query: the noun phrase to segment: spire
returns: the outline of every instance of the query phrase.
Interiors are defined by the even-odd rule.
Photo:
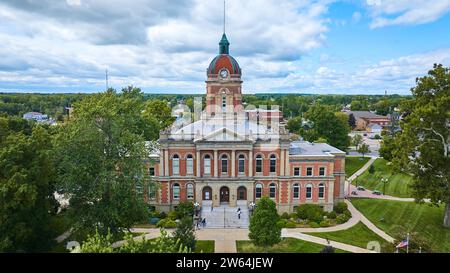
[[[224,4],[223,25],[223,34],[220,42],[219,43],[219,54],[229,54],[229,46],[230,44],[226,36],[225,31],[225,17],[226,19],[225,10],[225,0],[224,0]]]

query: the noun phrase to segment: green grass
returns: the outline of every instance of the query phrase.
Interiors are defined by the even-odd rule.
[[[373,199],[352,199],[352,202],[358,210],[362,212],[366,217],[378,227],[386,232],[391,236],[395,236],[395,230],[398,226],[402,226],[409,232],[415,232],[428,241],[431,247],[434,252],[450,252],[450,229],[443,227],[444,206],[434,207],[427,204],[419,204],[412,202],[407,202]]]
[[[346,176],[347,178],[354,174],[354,173],[367,163],[370,159],[369,157],[351,156],[347,156],[346,159],[345,164],[345,168]]]
[[[354,226],[346,230],[332,232],[316,233],[305,233],[310,235],[334,241],[356,246],[363,248],[367,248],[367,243],[372,241],[376,241],[380,243],[382,252],[386,252],[391,250],[390,244],[382,238],[373,232],[366,226],[360,222]]]
[[[195,253],[214,253],[215,243],[213,240],[197,240],[196,244]]]
[[[269,248],[268,251],[270,253],[318,253],[325,247],[322,245],[313,243],[293,238],[283,238],[281,242]],[[255,246],[249,241],[236,241],[237,251],[239,253],[265,253],[264,248]],[[345,251],[339,249],[335,249],[335,253],[345,253]]]
[[[354,185],[363,186],[371,190],[378,190],[383,192],[383,183],[381,182],[381,178],[387,178],[388,180],[386,186],[386,190],[384,194],[399,197],[411,197],[409,186],[412,181],[412,177],[405,173],[397,173],[393,172],[392,167],[388,165],[386,160],[379,158],[373,163],[374,169],[374,173],[370,174],[368,169],[356,179],[353,182]]]

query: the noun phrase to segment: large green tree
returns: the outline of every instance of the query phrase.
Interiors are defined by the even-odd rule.
[[[56,140],[58,169],[60,185],[59,189],[70,201],[68,212],[75,224],[74,228],[86,229],[93,231],[95,227],[104,235],[108,229],[114,234],[122,228],[127,228],[146,217],[146,208],[142,194],[143,185],[148,182],[144,169],[143,160],[148,157],[149,152],[145,144],[145,133],[149,128],[142,115],[143,107],[142,92],[136,88],[125,88],[120,94],[111,89],[103,93],[94,94],[74,105],[73,118],[62,128]]]
[[[144,120],[147,124],[145,134],[146,139],[151,140],[157,140],[159,137],[159,132],[164,129],[168,127],[173,123],[175,119],[172,115],[172,111],[167,102],[162,100],[153,99],[145,102],[144,108],[142,113]]]
[[[259,200],[252,216],[251,215],[249,230],[249,237],[254,245],[264,247],[267,253],[267,248],[281,241],[281,228],[276,224],[279,219],[279,215],[278,215],[275,202],[267,197],[264,197]]]
[[[5,125],[5,118],[1,129],[4,133],[0,138],[0,252],[5,251],[11,252],[46,251],[52,246],[56,235],[53,225],[58,206],[53,194],[55,190],[55,175],[52,156],[51,136],[45,128],[38,126],[33,129],[31,135],[26,135],[21,132],[15,132]]]
[[[394,157],[393,161],[396,166],[413,174],[413,182],[412,186],[414,197],[419,201],[429,197],[434,204],[445,203],[446,207],[444,218],[444,225],[450,228],[450,166],[449,151],[450,129],[450,69],[439,65],[434,65],[434,69],[429,71],[427,76],[416,79],[416,87],[412,88],[413,99],[403,105],[403,110],[408,114],[401,123],[402,132],[396,136],[396,148],[393,153]]]

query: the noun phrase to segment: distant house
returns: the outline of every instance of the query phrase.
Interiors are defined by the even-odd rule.
[[[37,112],[28,112],[23,115],[23,118],[29,120],[43,121],[47,121],[48,119],[48,115]]]
[[[374,135],[379,134],[377,135],[381,135],[381,133],[383,128],[379,124],[373,123],[369,123],[371,124],[367,125],[366,129],[368,133],[370,133]]]
[[[386,116],[377,115],[377,114],[367,111],[351,111],[347,112],[344,112],[349,115],[352,113],[356,121],[356,130],[360,130],[362,131],[367,130],[367,126],[370,124],[376,124],[382,127],[389,125],[389,118]]]

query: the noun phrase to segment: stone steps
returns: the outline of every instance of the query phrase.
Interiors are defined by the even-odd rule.
[[[206,218],[206,224],[205,228],[248,228],[249,224],[249,210],[245,207],[241,207],[241,216],[239,220],[237,212],[237,207],[230,207],[227,205],[223,205],[218,207],[214,207],[212,211],[210,206],[203,206],[201,216],[202,218]]]

